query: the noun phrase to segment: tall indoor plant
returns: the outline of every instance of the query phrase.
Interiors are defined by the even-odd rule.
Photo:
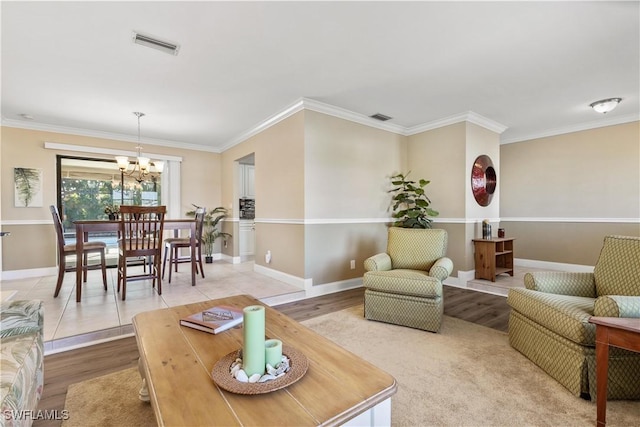
[[[218,223],[227,216],[227,210],[223,207],[217,207],[210,211],[206,211],[204,217],[202,233],[202,243],[205,256],[205,263],[212,263],[213,258],[212,257],[215,241],[220,237],[224,239],[232,236],[231,234],[218,230]],[[195,216],[195,209],[186,213],[189,216]],[[196,209],[200,208],[198,205],[192,204]]]
[[[438,216],[440,213],[430,208],[431,201],[426,195],[424,187],[431,182],[420,178],[418,182],[407,179],[410,172],[404,174],[400,173],[391,177],[391,182],[394,187],[388,193],[393,193],[392,202],[392,207],[393,213],[392,217],[396,219],[392,226],[407,228],[420,228],[424,229],[431,228],[432,217]]]

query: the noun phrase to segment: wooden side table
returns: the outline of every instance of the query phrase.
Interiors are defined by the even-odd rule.
[[[606,412],[607,392],[609,347],[612,346],[636,352],[640,352],[640,318],[591,317],[589,322],[596,324],[596,378],[597,408],[597,421],[596,426],[600,426],[604,427],[606,424]]]
[[[475,278],[490,280],[494,283],[497,275],[507,273],[511,276],[514,276],[513,248],[513,242],[514,238],[497,238],[493,239],[473,239],[474,244],[475,272]]]

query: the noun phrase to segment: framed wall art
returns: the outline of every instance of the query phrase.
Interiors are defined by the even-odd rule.
[[[15,167],[14,170],[14,201],[15,207],[42,207],[43,203],[42,185],[43,183],[43,169]]]

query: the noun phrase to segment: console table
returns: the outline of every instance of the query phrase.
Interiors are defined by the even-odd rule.
[[[485,279],[495,282],[497,275],[507,273],[511,276],[514,276],[513,248],[513,242],[514,238],[497,238],[493,239],[473,239],[474,244],[475,274],[475,279]]]

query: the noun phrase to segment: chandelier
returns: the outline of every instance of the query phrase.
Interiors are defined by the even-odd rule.
[[[140,141],[140,118],[146,114],[139,112],[132,112],[137,117],[138,129],[138,143],[136,147],[136,158],[132,169],[128,170],[131,165],[128,156],[117,156],[115,157],[123,179],[126,176],[131,177],[139,183],[143,182],[148,178],[155,183],[159,175],[163,172],[164,166],[164,161],[154,160],[152,163],[150,158],[142,156],[142,147]]]

